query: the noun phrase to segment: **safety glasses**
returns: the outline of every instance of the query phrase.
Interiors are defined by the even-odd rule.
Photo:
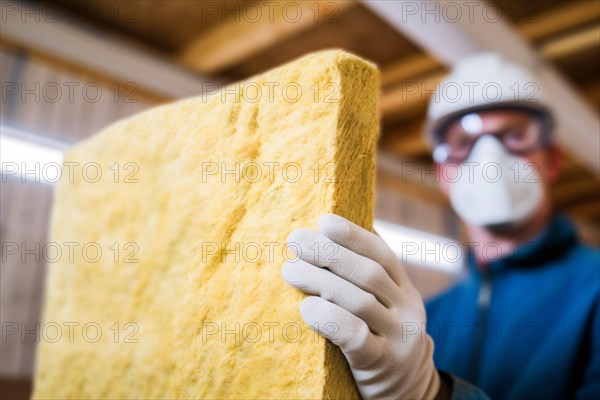
[[[441,133],[439,143],[435,146],[433,156],[434,160],[439,163],[461,163],[466,160],[478,139],[485,135],[496,136],[509,152],[518,155],[525,155],[546,145],[548,135],[544,128],[544,124],[540,117],[530,112],[516,109],[514,110],[500,110],[476,112],[467,114],[459,117],[447,123]]]

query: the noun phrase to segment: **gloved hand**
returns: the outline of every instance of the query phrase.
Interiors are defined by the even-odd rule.
[[[311,295],[302,301],[300,311],[305,322],[340,348],[347,359],[362,399],[433,399],[439,390],[440,380],[432,359],[433,343],[425,331],[425,309],[419,294],[409,282],[401,265],[393,252],[380,237],[336,215],[329,214],[321,217],[318,224],[320,233],[307,229],[294,230],[288,237],[288,246],[299,257],[286,263],[282,270],[282,276],[287,283]]]

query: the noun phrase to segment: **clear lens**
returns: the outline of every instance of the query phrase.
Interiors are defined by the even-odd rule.
[[[476,141],[482,136],[487,134],[496,136],[511,153],[518,154],[524,154],[535,150],[541,146],[543,141],[542,126],[538,119],[532,113],[521,110],[490,110],[477,113],[470,113],[459,118],[450,124],[445,131],[442,143],[435,148],[434,159],[438,162],[463,162],[469,155]]]
[[[501,138],[504,145],[512,152],[521,154],[537,148],[542,143],[542,133],[541,124],[534,120],[507,129],[501,134]]]

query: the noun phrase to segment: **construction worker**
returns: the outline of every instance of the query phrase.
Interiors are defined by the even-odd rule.
[[[492,54],[475,55],[456,66],[429,104],[427,132],[431,141],[441,189],[465,224],[471,243],[466,257],[467,273],[459,282],[424,305],[393,252],[380,237],[334,214],[320,217],[318,232],[302,228],[289,235],[300,261],[283,265],[282,276],[287,283],[309,294],[299,309],[305,322],[340,347],[349,364],[359,392],[366,399],[476,398],[521,399],[600,399],[600,251],[582,245],[566,217],[553,213],[548,187],[560,176],[560,158],[552,140],[553,115],[533,74]],[[338,247],[333,258],[330,251],[314,252],[315,243],[325,249],[333,243]],[[465,91],[457,93],[447,94],[452,87]]]

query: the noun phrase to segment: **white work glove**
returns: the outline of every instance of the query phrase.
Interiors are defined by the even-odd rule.
[[[299,258],[286,262],[282,270],[282,277],[289,284],[311,295],[302,301],[300,311],[305,322],[340,348],[346,357],[362,399],[433,399],[438,392],[440,381],[432,359],[433,342],[425,332],[425,310],[420,296],[406,277],[404,270],[393,252],[380,237],[336,215],[329,214],[321,217],[318,224],[320,233],[307,229],[294,230],[288,237],[288,246]]]

